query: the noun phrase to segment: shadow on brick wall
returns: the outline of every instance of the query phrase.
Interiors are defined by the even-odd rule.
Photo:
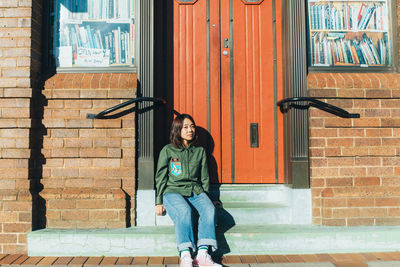
[[[32,88],[31,109],[31,118],[32,120],[30,132],[30,143],[31,155],[29,161],[29,172],[30,192],[32,196],[32,230],[44,229],[46,226],[46,200],[39,195],[43,188],[41,181],[43,177],[43,166],[46,162],[44,155],[41,152],[44,137],[47,133],[47,130],[42,122],[44,112],[44,108],[47,104],[47,101],[42,92],[44,88],[44,82],[50,75],[46,76],[39,76],[34,83],[34,88]]]

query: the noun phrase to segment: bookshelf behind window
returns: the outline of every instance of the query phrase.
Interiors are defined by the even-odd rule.
[[[308,20],[310,44],[309,58],[310,66],[317,67],[331,67],[340,66],[363,67],[388,67],[392,66],[391,58],[391,45],[389,23],[390,13],[388,0],[368,1],[345,0],[339,1],[322,1],[308,0]]]
[[[56,63],[58,68],[101,67],[133,66],[135,58],[134,55],[135,28],[134,19],[134,0],[57,0],[54,8],[56,23],[54,29],[54,42]]]

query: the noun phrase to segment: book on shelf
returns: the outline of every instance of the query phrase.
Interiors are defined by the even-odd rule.
[[[376,46],[373,41],[365,32],[360,39],[356,37],[351,40],[347,38],[345,34],[340,35],[340,33],[333,35],[326,34],[322,32],[315,32],[311,38],[311,57],[312,65],[318,65],[322,64],[327,65],[346,64],[350,64],[382,65],[386,65],[387,61],[389,46],[388,42],[384,42],[385,38],[381,39],[378,39]],[[387,32],[383,35],[386,36]]]
[[[310,19],[309,23],[312,30],[351,30],[353,31],[370,29],[373,30],[385,31],[387,27],[385,20],[387,18],[386,3],[362,3],[359,6],[354,4],[354,2],[345,2],[347,3],[335,4],[329,4],[319,3],[310,5],[309,12]]]
[[[79,56],[87,57],[92,49],[92,54],[96,55],[98,60],[100,58],[98,50],[107,50],[109,54],[106,58],[109,64],[123,64],[130,63],[129,60],[131,57],[130,43],[132,42],[132,38],[130,36],[129,30],[123,29],[119,26],[111,30],[105,31],[101,29],[88,25],[81,26],[77,24],[73,25],[67,24],[60,33],[60,47],[72,47],[74,62],[84,62],[77,60]],[[90,62],[86,60],[85,66]],[[78,50],[82,51],[79,54]]]
[[[95,20],[118,19],[128,19],[132,16],[133,18],[134,6],[133,1],[129,0],[88,0],[84,1],[78,0],[59,0],[58,2],[60,5],[61,14],[62,18],[66,19],[79,20]]]

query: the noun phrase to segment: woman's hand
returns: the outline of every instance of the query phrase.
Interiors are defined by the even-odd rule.
[[[155,211],[156,215],[162,215],[165,211],[164,205],[163,204],[159,204],[155,206]]]

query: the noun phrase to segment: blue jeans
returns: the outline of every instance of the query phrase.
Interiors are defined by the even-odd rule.
[[[197,210],[199,215],[198,230],[198,236],[197,247],[204,245],[211,246],[213,251],[217,249],[217,246],[215,230],[215,208],[208,196],[204,192],[198,195],[193,194],[189,198],[176,193],[168,193],[163,196],[164,206],[168,214],[173,221],[174,222],[176,238],[179,251],[189,248],[196,249],[194,243],[192,206]]]

